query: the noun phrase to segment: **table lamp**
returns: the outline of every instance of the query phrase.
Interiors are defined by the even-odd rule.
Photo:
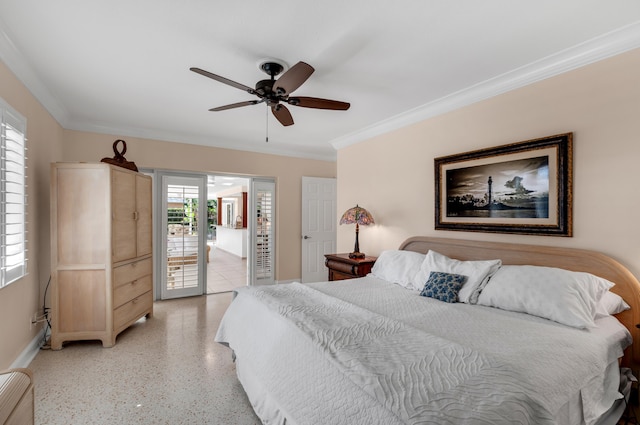
[[[349,254],[349,258],[356,259],[360,259],[365,257],[364,253],[359,252],[359,243],[358,239],[359,229],[359,225],[370,225],[375,224],[374,220],[370,213],[367,210],[356,205],[356,206],[346,211],[342,216],[340,220],[340,225],[345,224],[356,224],[356,234],[354,252]]]

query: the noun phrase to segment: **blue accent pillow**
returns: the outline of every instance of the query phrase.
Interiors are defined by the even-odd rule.
[[[433,298],[442,301],[450,303],[454,303],[458,301],[458,293],[467,279],[467,276],[462,275],[439,272],[432,271],[425,285],[420,294],[422,296]]]

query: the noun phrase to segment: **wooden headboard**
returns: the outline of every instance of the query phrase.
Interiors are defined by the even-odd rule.
[[[640,282],[627,268],[615,260],[601,253],[588,250],[519,244],[425,237],[413,237],[406,240],[401,244],[399,249],[425,253],[432,250],[453,258],[461,260],[478,260],[501,259],[504,265],[535,265],[562,268],[567,270],[587,272],[602,277],[616,284],[610,291],[618,294],[630,305],[631,309],[616,316],[621,323],[628,329],[633,337],[634,344],[626,350],[622,364],[636,371],[640,366]]]

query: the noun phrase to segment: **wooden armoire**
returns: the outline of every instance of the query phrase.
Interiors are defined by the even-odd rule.
[[[52,322],[51,349],[60,350],[64,341],[85,340],[101,340],[104,347],[114,346],[118,334],[144,316],[151,317],[153,313],[152,220],[152,180],[149,176],[123,168],[103,163],[52,163],[51,168],[51,293]]]

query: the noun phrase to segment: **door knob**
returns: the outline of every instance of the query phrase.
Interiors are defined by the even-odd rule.
[[[304,238],[302,239],[306,239],[304,240],[309,239],[312,237],[306,235],[302,237]]]

